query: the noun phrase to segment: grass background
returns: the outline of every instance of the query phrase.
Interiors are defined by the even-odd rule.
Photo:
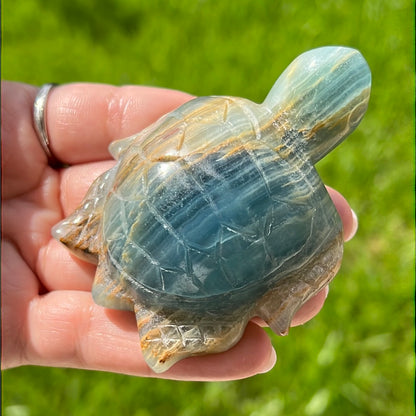
[[[328,0],[324,2],[309,1],[235,0],[176,0],[70,0],[2,0],[3,31],[2,78],[32,83],[84,81],[144,84],[180,89],[198,95],[237,95],[261,102],[279,74],[299,54],[314,47],[336,44],[358,48],[367,59],[373,74],[372,96],[367,114],[356,132],[317,166],[323,180],[343,193],[359,216],[360,227],[355,239],[346,245],[343,267],[333,284],[325,308],[312,322],[292,330],[287,338],[272,337],[278,353],[278,363],[271,372],[245,380],[219,383],[175,382],[69,369],[22,367],[3,372],[3,414],[7,416],[48,415],[208,415],[378,415],[410,415],[413,411],[414,341],[413,220],[414,134],[413,106],[414,92],[414,6],[411,0]]]

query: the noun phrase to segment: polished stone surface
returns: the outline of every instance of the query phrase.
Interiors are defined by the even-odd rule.
[[[365,113],[370,93],[371,75],[365,60],[357,50],[338,47],[324,47],[304,53],[293,62],[279,78],[262,105],[234,97],[199,97],[187,103],[136,135],[112,144],[110,150],[119,163],[95,182],[78,210],[54,228],[54,235],[82,258],[99,263],[92,293],[96,302],[104,306],[135,310],[144,357],[155,371],[164,371],[177,361],[188,356],[226,350],[238,341],[249,319],[259,315],[279,334],[287,333],[293,315],[300,306],[329,282],[338,270],[342,255],[342,224],[335,208],[314,167],[316,163],[353,131]]]

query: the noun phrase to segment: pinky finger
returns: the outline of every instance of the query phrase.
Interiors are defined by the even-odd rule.
[[[161,374],[153,373],[146,364],[141,354],[139,338],[133,313],[106,309],[94,304],[90,293],[78,291],[55,291],[34,300],[30,307],[28,323],[28,348],[29,364],[81,368],[113,372],[139,376],[154,377],[181,380],[230,380],[243,378],[267,371],[274,365],[276,357],[267,334],[255,324],[249,323],[243,337],[237,345],[224,353],[188,358],[178,363],[166,372]]]

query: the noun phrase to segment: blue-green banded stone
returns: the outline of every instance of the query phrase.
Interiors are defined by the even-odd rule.
[[[98,264],[92,292],[95,302],[106,307],[135,311],[143,357],[154,371],[163,372],[182,358],[227,350],[240,339],[248,321],[255,316],[262,317],[277,334],[286,334],[293,316],[304,303],[329,283],[340,266],[343,248],[342,223],[314,165],[353,131],[365,113],[370,95],[371,75],[365,60],[357,50],[341,47],[323,47],[301,54],[281,75],[262,104],[235,97],[200,97],[188,102],[138,134],[112,144],[109,151],[117,160],[117,165],[96,180],[78,209],[54,228],[53,235],[81,257]]]

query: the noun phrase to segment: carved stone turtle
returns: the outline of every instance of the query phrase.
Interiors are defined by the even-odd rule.
[[[146,362],[155,372],[162,372],[184,357],[228,350],[239,340],[248,321],[255,316],[261,317],[277,334],[285,335],[296,311],[333,278],[340,266],[343,248],[342,225],[336,209],[313,166],[355,129],[366,111],[370,92],[371,75],[365,60],[357,50],[341,47],[323,47],[302,54],[282,73],[262,105],[245,99],[225,96],[200,97],[188,102],[136,135],[110,144],[110,151],[118,163],[95,181],[78,209],[54,227],[53,235],[80,257],[98,264],[92,291],[94,300],[105,307],[132,310],[136,315],[142,350]]]

